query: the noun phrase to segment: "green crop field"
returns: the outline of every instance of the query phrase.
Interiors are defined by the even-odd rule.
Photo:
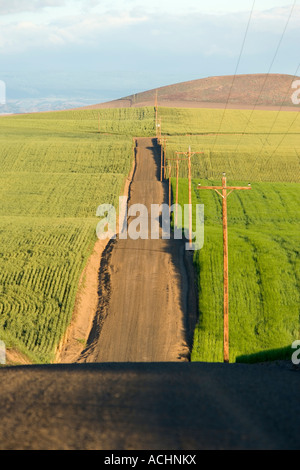
[[[167,158],[175,158],[175,151],[187,151],[190,145],[192,151],[205,153],[192,156],[192,191],[193,204],[205,204],[205,240],[203,249],[194,253],[194,264],[198,274],[199,302],[199,320],[195,331],[192,361],[219,362],[223,357],[223,263],[222,208],[221,197],[214,191],[197,189],[198,183],[211,186],[221,184],[222,173],[226,172],[228,185],[243,185],[252,184],[252,191],[237,191],[228,197],[230,335],[230,361],[254,361],[290,357],[290,345],[300,337],[300,293],[299,289],[300,267],[299,253],[300,239],[299,185],[300,175],[298,151],[300,144],[300,121],[297,113],[289,112],[276,113],[261,111],[227,111],[222,122],[222,135],[214,136],[207,133],[219,131],[223,110],[180,110],[171,114],[164,108],[161,113],[164,117],[167,142]],[[188,203],[187,164],[180,162],[179,201],[181,205]],[[175,195],[176,187],[174,162],[169,161],[172,167],[172,190]],[[250,119],[246,134],[240,134],[245,128]]]
[[[97,206],[103,203],[118,205],[118,198],[124,186],[125,180],[132,166],[132,136],[142,136],[154,133],[154,108],[133,109],[90,111],[73,111],[13,116],[0,119],[0,197],[1,201],[0,216],[1,249],[0,258],[0,337],[8,347],[16,348],[25,354],[34,362],[52,362],[55,350],[71,319],[80,276],[96,240]]]
[[[204,178],[217,179],[225,171],[230,179],[234,180],[243,179],[255,181],[286,182],[299,182],[299,171],[300,155],[299,144],[300,124],[299,113],[293,112],[258,111],[236,110],[224,110],[194,109],[189,110],[185,109],[171,110],[164,107],[161,111],[162,119],[162,133],[167,137],[167,156],[173,157],[176,151],[187,151],[190,145],[193,152],[203,152],[203,154],[194,156],[192,160],[193,170],[193,175]],[[181,176],[186,175],[186,169],[182,168]]]

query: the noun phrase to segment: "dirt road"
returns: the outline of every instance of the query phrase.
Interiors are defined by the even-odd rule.
[[[193,273],[189,266],[190,261],[184,247],[185,240],[173,240],[151,239],[150,235],[151,225],[150,220],[151,204],[168,203],[168,184],[160,182],[160,150],[156,143],[156,139],[142,138],[137,140],[136,166],[129,194],[128,210],[135,204],[144,204],[148,211],[148,224],[147,239],[134,240],[129,237],[125,240],[119,238],[110,242],[103,254],[99,276],[99,302],[93,327],[90,334],[87,348],[81,356],[78,362],[163,362],[186,361],[189,355],[193,329],[197,318],[196,295],[193,291],[193,280],[189,279],[189,273]],[[135,217],[128,217],[128,227]]]

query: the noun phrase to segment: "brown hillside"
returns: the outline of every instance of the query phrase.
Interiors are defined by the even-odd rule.
[[[102,103],[87,107],[84,109],[120,107],[130,107],[153,106],[155,102],[156,90],[158,98],[158,105],[168,107],[212,107],[223,108],[227,105],[228,108],[248,108],[252,109],[254,106],[258,109],[277,109],[282,106],[286,109],[297,111],[300,107],[293,105],[291,98],[293,92],[292,85],[293,81],[299,78],[290,75],[276,74],[255,74],[251,75],[244,75],[213,77],[190,81],[162,87],[148,91],[139,93],[106,103]]]

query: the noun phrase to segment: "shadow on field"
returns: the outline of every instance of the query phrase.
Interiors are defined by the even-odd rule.
[[[292,356],[295,352],[289,344],[287,347],[262,351],[248,355],[242,355],[237,357],[236,360],[237,363],[241,363],[250,364],[266,362],[273,361],[278,361],[276,360],[284,361],[291,360]]]

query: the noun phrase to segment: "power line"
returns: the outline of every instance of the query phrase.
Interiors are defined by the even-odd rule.
[[[294,4],[293,4],[289,15],[283,31],[282,33],[278,44],[270,66],[265,78],[264,82],[253,108],[249,118],[242,134],[235,149],[235,152],[237,152],[239,146],[242,138],[245,134],[247,127],[248,127],[253,115],[255,109],[260,99],[270,73],[273,66],[281,45],[285,34],[291,19],[297,0],[294,0]]]
[[[299,116],[299,110],[296,114],[295,112],[296,116],[295,118],[292,122],[289,127],[287,131],[284,135],[279,143],[266,162],[266,166],[268,164],[281,145],[284,140],[288,134],[291,128],[292,128]]]
[[[254,163],[254,165],[255,165],[258,159],[259,155],[261,155],[262,151],[269,139],[273,129],[281,112],[285,102],[288,97],[290,93],[290,89],[289,89],[286,94],[279,109],[273,122],[269,132],[264,143],[263,144]],[[293,82],[297,76],[300,66],[300,62],[293,77]],[[284,138],[285,138],[288,132],[287,130],[287,132],[284,136]]]
[[[244,36],[244,37],[238,60],[233,78],[230,89],[227,99],[226,105],[224,109],[223,115],[221,120],[218,133],[216,135],[212,151],[213,152],[216,142],[218,135],[220,132],[223,122],[228,105],[231,95],[233,87],[236,77],[237,73],[240,63],[243,52],[251,21],[253,14],[256,1],[257,0],[254,0],[253,3],[248,22]]]

